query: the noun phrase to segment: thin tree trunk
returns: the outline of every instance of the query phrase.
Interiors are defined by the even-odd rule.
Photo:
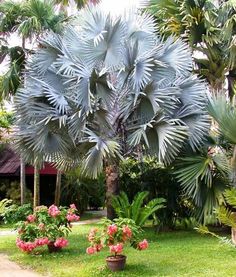
[[[232,186],[236,188],[236,146],[235,144],[233,151],[233,156],[231,160],[232,170]]]
[[[234,70],[230,70],[232,71],[229,71],[229,73],[227,77],[228,83],[228,94],[231,100],[232,100],[234,95],[235,95],[234,89],[236,80],[236,72]]]
[[[107,217],[110,219],[114,219],[116,215],[115,216],[115,212],[112,206],[112,196],[117,195],[118,195],[119,191],[119,176],[118,165],[114,164],[115,165],[108,165],[105,170],[106,174],[106,201],[107,213]]]
[[[25,202],[25,191],[26,187],[25,174],[25,163],[22,157],[20,159],[20,182],[21,198],[21,204],[22,206]]]
[[[55,201],[54,199],[55,205],[59,206],[60,202],[61,190],[61,172],[59,171],[57,171],[56,182],[55,197]]]
[[[22,47],[24,51],[25,49],[25,44],[26,40],[25,37],[22,37]]]
[[[39,167],[37,163],[38,162],[35,162],[34,167],[34,201],[33,206],[34,204],[34,209],[38,206],[40,205],[40,176]]]

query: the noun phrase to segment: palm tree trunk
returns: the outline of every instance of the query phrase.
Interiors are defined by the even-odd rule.
[[[236,188],[236,146],[235,144],[233,151],[233,156],[231,160],[232,170],[232,186]]]
[[[40,176],[39,167],[37,163],[38,162],[35,162],[34,167],[34,204],[33,202],[34,209],[38,206],[40,205]]]
[[[61,190],[61,172],[59,171],[57,171],[56,182],[55,196],[54,203],[55,201],[55,205],[59,206],[60,202]]]
[[[25,202],[25,190],[26,186],[25,182],[26,184],[25,179],[25,163],[22,157],[20,159],[20,180],[21,196],[21,204],[22,206]]]
[[[119,176],[118,165],[116,164],[112,164],[114,165],[108,165],[105,170],[106,176],[106,201],[107,213],[107,217],[110,219],[114,219],[116,215],[115,216],[115,212],[112,206],[112,196],[117,195],[119,192]]]

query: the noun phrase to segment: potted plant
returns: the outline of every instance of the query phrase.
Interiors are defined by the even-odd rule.
[[[28,215],[25,221],[20,221],[17,225],[18,236],[17,237],[16,244],[18,248],[25,252],[29,252],[33,251],[36,247],[40,247],[44,245],[47,245],[49,252],[55,252],[68,245],[68,240],[64,237],[67,237],[72,227],[71,222],[80,220],[80,216],[76,215],[77,209],[75,205],[71,203],[70,208],[62,207],[58,207],[55,205],[51,205],[48,209],[46,206],[42,206],[36,207],[35,212],[32,214]]]
[[[148,247],[148,243],[146,239],[139,241],[138,236],[142,229],[136,225],[132,219],[124,218],[120,218],[113,221],[105,219],[101,222],[103,226],[102,229],[94,228],[91,229],[88,235],[88,241],[90,242],[90,246],[86,250],[87,254],[93,254],[101,251],[103,248],[108,247],[111,254],[106,258],[106,262],[108,267],[111,271],[119,271],[124,269],[126,262],[126,256],[122,254],[125,246],[128,243],[133,247],[138,250],[143,250]]]

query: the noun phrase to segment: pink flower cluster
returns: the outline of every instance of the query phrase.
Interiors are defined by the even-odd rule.
[[[115,255],[121,253],[123,250],[123,244],[121,243],[116,243],[118,244],[109,246],[110,251],[111,253],[115,253]]]
[[[78,221],[80,220],[80,217],[75,214],[72,214],[68,213],[66,217],[69,222]]]
[[[16,243],[17,247],[21,249],[22,251],[26,252],[30,252],[34,250],[37,246],[35,242],[25,242],[18,238],[16,241]]]
[[[54,204],[52,205],[48,208],[48,214],[53,217],[55,217],[60,214],[60,212],[59,208],[55,205]]]
[[[139,242],[137,247],[139,250],[143,250],[147,249],[149,245],[148,246],[148,242],[145,238],[142,242]]]
[[[93,241],[98,230],[97,228],[92,228],[89,233],[88,237],[88,241],[92,242]]]
[[[101,251],[102,247],[103,248],[102,244],[96,244],[96,245],[88,247],[86,250],[86,253],[91,255],[92,254],[96,253],[97,252]]]
[[[77,210],[77,206],[76,208],[75,204],[70,204],[70,208],[76,210]]]
[[[49,239],[46,237],[42,237],[44,238],[38,238],[34,240],[36,241],[32,242],[26,242],[18,238],[17,237],[16,244],[22,251],[26,252],[30,252],[32,251],[37,247],[49,244]]]
[[[44,223],[40,223],[38,226],[40,230],[44,230],[45,226],[45,224]]]
[[[111,236],[115,234],[116,233],[118,229],[117,225],[113,224],[111,225],[109,225],[107,229],[107,234]]]
[[[61,247],[62,248],[67,246],[68,244],[68,240],[64,239],[66,238],[60,237],[59,239],[58,237],[54,243],[54,246],[57,247]]]
[[[35,241],[36,246],[41,246],[49,244],[49,239],[46,237],[42,237],[44,238],[37,238]]]
[[[36,216],[32,214],[31,214],[27,216],[27,221],[31,223],[35,221],[36,220]]]
[[[128,226],[124,226],[122,229],[123,233],[123,240],[126,240],[131,238],[132,236],[132,231]]]

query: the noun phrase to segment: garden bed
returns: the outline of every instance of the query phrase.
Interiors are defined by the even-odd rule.
[[[217,239],[207,236],[203,236],[195,232],[185,232],[183,231],[155,234],[152,229],[146,229],[143,235],[150,243],[150,247],[145,251],[141,253],[131,248],[125,251],[128,257],[125,272],[115,273],[114,276],[146,276],[150,277],[163,276],[195,276],[220,276],[235,276],[236,268],[236,250],[229,246],[220,244]],[[31,268],[36,271],[45,275],[50,274],[57,277],[64,276],[79,276],[83,277],[98,276],[111,276],[111,272],[105,268],[104,261],[107,255],[106,251],[102,252],[98,255],[88,256],[85,251],[88,244],[86,237],[91,225],[86,226],[75,226],[72,233],[69,237],[69,246],[61,252],[53,254],[48,254],[47,250],[43,248],[38,250],[35,255],[22,253],[16,249],[14,236],[5,237],[0,237],[0,252],[8,254],[11,260],[15,261],[24,267]]]

